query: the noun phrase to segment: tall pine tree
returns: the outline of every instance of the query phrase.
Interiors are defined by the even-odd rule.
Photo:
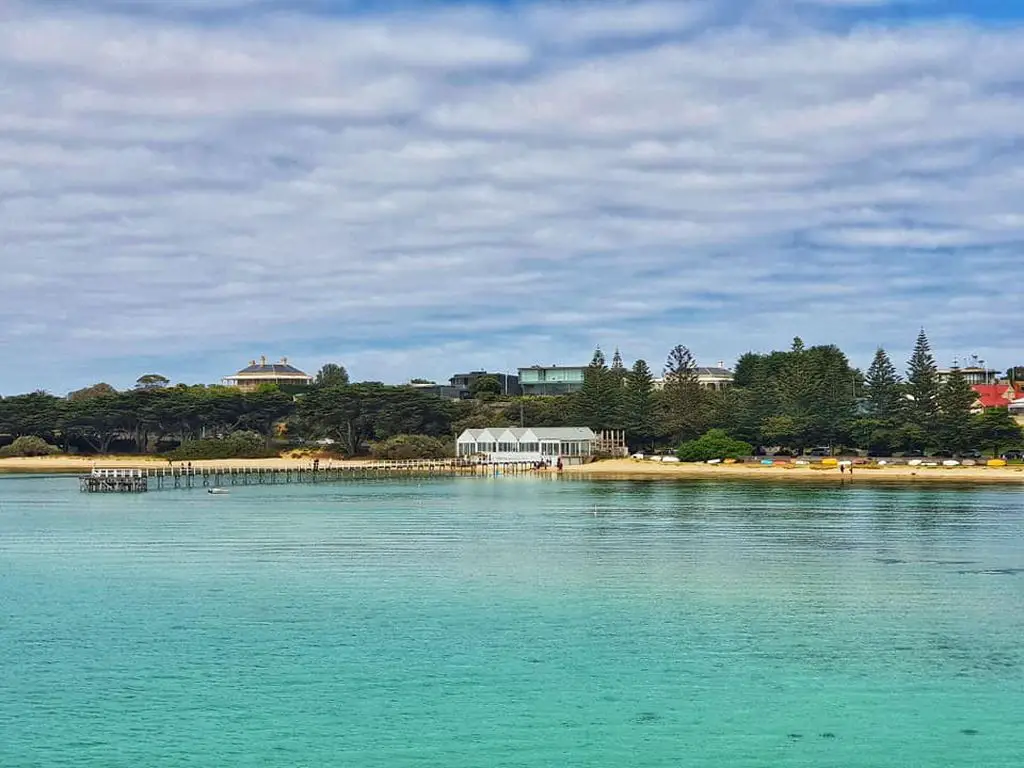
[[[908,364],[906,391],[908,396],[905,434],[907,447],[914,447],[922,449],[931,444],[936,438],[937,427],[939,384],[937,368],[925,331],[922,329],[917,338],[913,352]]]
[[[901,379],[885,349],[879,347],[867,372],[865,381],[867,409],[871,417],[882,420],[897,420],[902,416],[904,400]]]
[[[959,453],[971,447],[974,442],[973,427],[974,423],[972,411],[978,397],[957,365],[941,386],[938,397],[939,414],[937,419],[936,444],[942,450],[954,453]]]
[[[591,363],[584,371],[584,380],[580,391],[575,395],[571,410],[577,425],[587,426],[596,431],[621,428],[622,394],[622,379],[608,369],[603,352],[598,346],[595,350]]]
[[[854,431],[858,442],[873,453],[888,455],[901,444],[901,430],[906,409],[902,381],[886,351],[880,347],[876,352],[866,377],[865,409],[867,414],[855,422]]]
[[[706,420],[703,405],[702,391],[699,384],[696,361],[688,348],[682,345],[676,345],[669,353],[664,372],[664,387],[662,397],[664,431],[677,443],[693,439],[703,434]]]
[[[625,382],[623,418],[628,440],[632,446],[647,447],[657,435],[657,430],[653,376],[646,361],[638,359],[627,374]]]

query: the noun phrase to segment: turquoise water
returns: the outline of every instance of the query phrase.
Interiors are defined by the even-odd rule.
[[[0,477],[0,766],[815,766],[1022,766],[1024,758],[1024,493],[1013,489],[792,488],[773,485],[576,482],[516,478],[233,489],[229,496],[170,491],[134,497],[83,496],[73,478]]]

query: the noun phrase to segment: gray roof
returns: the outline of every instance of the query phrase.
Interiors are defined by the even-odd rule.
[[[486,429],[466,429],[460,437],[471,437],[475,440],[485,432],[489,432],[493,435],[509,432],[518,440],[522,439],[527,433],[531,433],[539,439],[562,440],[568,441],[579,440],[595,440],[597,435],[588,427],[538,427],[534,428],[504,427],[495,427]]]
[[[734,374],[730,370],[720,367],[697,367],[697,375],[717,376],[722,377],[730,377]]]
[[[277,364],[257,364],[251,365],[239,371],[238,374],[246,374],[287,375],[308,376],[305,373],[289,364],[275,363]]]

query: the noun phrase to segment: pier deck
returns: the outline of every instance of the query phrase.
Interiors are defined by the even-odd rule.
[[[233,486],[326,483],[359,480],[372,480],[406,478],[432,478],[523,474],[534,471],[533,462],[477,463],[454,460],[414,461],[388,461],[332,467],[242,468],[231,469],[199,467],[94,468],[89,475],[80,476],[80,491],[91,493],[141,493],[156,490],[211,488],[224,488]]]

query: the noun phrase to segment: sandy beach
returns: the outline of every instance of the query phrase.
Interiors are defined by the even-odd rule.
[[[851,481],[851,474],[840,472],[839,467],[824,468],[819,465],[775,465],[743,464],[719,465],[676,463],[665,463],[627,459],[601,461],[577,467],[567,467],[564,471],[574,476],[615,479],[647,479],[651,480],[692,479],[724,480],[733,479],[758,479],[796,482]],[[855,468],[852,478],[855,483],[891,482],[1024,483],[1024,466],[986,467],[930,467],[899,465],[876,467],[862,465]]]
[[[841,474],[838,468],[823,468],[819,465],[771,465],[746,464],[718,465],[652,462],[627,459],[614,459],[564,469],[565,476],[594,479],[679,480],[705,479],[710,480],[773,480],[793,482],[850,482],[850,474]],[[880,467],[865,466],[856,467],[852,480],[858,483],[890,482],[941,483],[1024,483],[1024,466],[988,467],[930,467],[899,465]],[[123,456],[88,457],[66,456],[0,459],[0,473],[44,474],[55,473],[87,474],[93,467],[120,468],[167,466],[167,460],[155,457]],[[192,461],[193,468],[293,468],[310,466],[310,458],[275,458],[271,459],[241,459]],[[341,461],[333,460],[333,466],[359,466],[374,462],[369,460]]]

